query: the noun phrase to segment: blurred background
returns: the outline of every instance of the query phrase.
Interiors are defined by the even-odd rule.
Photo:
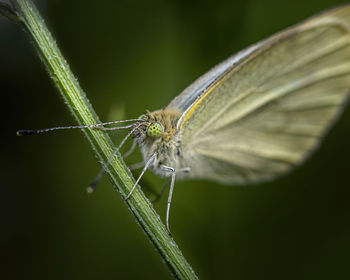
[[[167,268],[138,225],[124,202],[105,177],[93,195],[87,195],[86,188],[101,168],[81,131],[64,131],[32,137],[15,137],[16,130],[76,124],[22,30],[4,18],[0,16],[0,87],[2,99],[1,168],[0,225],[1,270],[6,279],[173,279]],[[275,0],[215,1],[168,0],[164,1],[83,1],[54,0],[35,2],[101,120],[106,121],[136,117],[149,110],[162,108],[189,84],[216,64],[241,49],[323,10],[342,3],[334,0],[284,1]],[[177,182],[174,193],[170,222],[174,238],[201,279],[350,279],[350,186],[349,182],[350,128],[350,108],[348,108],[315,155],[303,166],[274,182],[250,187],[231,187],[203,181]],[[159,191],[164,181],[148,172],[141,184],[150,195],[147,186]],[[154,205],[164,222],[167,193]],[[112,134],[116,144],[120,139],[120,135]],[[135,162],[140,158],[136,154],[128,162]]]

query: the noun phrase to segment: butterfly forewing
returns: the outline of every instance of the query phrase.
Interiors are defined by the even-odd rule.
[[[227,69],[220,69],[216,78],[201,92],[197,91],[194,95],[198,98],[186,109],[179,122],[182,150],[192,167],[189,177],[210,179],[227,183],[244,184],[273,179],[299,164],[313,151],[326,131],[341,111],[348,97],[350,85],[350,6],[348,5],[322,14],[272,37],[252,48],[242,57],[232,57],[233,63],[226,62]]]
[[[184,111],[196,101],[196,99],[206,92],[206,90],[210,85],[214,83],[223,75],[230,69],[239,63],[244,58],[259,48],[261,42],[241,51],[235,55],[225,60],[214,67],[209,71],[200,77],[185,89],[184,91],[171,101],[167,107],[169,109],[176,109]]]

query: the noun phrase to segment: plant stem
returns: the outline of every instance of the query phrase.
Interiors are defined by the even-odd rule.
[[[63,97],[66,104],[80,125],[86,125],[98,123],[100,122],[85,94],[82,90],[58,48],[53,38],[36,8],[30,0],[13,0],[14,12],[25,29],[29,34],[35,46],[51,77],[59,89]],[[150,203],[138,187],[126,203],[142,228],[154,245],[175,276],[180,279],[197,279],[197,277],[189,264],[183,256],[175,241],[168,234],[165,227],[152,207]],[[126,197],[133,186],[135,182],[129,170],[126,166],[124,162],[118,154],[111,163],[107,171],[115,188],[119,191],[122,197]],[[111,158],[115,148],[108,135],[104,131],[89,129],[84,129],[85,134],[92,146],[100,162],[105,163]]]

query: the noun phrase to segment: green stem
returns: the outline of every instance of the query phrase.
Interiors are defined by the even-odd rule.
[[[100,121],[88,100],[58,48],[53,38],[36,8],[32,2],[28,0],[13,0],[14,9],[19,21],[24,25],[24,29],[29,33],[40,56],[55,83],[58,87],[65,102],[80,125],[85,125],[99,123]],[[189,264],[183,256],[177,245],[174,241],[168,234],[165,227],[152,207],[150,203],[138,187],[131,197],[126,203],[142,228],[154,245],[175,276],[180,279],[197,279],[197,277]],[[107,171],[115,188],[121,193],[122,197],[126,197],[133,186],[134,180],[130,172],[121,158],[119,153],[111,163]],[[115,148],[107,134],[99,130],[88,129],[84,129],[84,132],[96,153],[98,159],[104,164],[111,157]]]

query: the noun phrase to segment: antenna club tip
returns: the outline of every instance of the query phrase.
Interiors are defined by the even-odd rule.
[[[18,130],[16,133],[17,136],[21,136],[32,135],[38,134],[37,131],[33,130]]]

